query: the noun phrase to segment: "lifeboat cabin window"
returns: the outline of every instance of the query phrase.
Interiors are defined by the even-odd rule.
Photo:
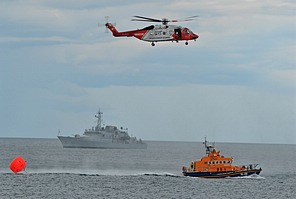
[[[226,161],[223,161],[223,164],[226,164]]]
[[[204,164],[207,164],[207,162],[204,162]]]
[[[219,161],[216,161],[216,164],[219,164]]]
[[[220,161],[220,164],[222,164],[222,161]]]

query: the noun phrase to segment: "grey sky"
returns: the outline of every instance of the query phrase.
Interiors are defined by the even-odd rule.
[[[211,140],[222,142],[296,143],[296,5],[294,1],[275,0],[267,1],[161,1],[97,1],[93,0],[81,1],[48,1],[44,0],[12,1],[3,0],[0,5],[0,137],[38,137],[55,138],[59,128],[62,134],[70,135],[83,132],[84,128],[88,128],[94,125],[94,115],[99,108],[103,111],[105,123],[129,128],[129,133],[147,140],[201,141],[205,135]],[[98,28],[97,23],[105,23],[105,16],[110,16],[110,22],[116,22],[119,31],[145,27],[151,24],[129,21],[135,15],[172,19],[200,15],[196,21],[177,24],[189,28],[201,37],[195,42],[191,41],[187,47],[182,43],[157,43],[154,48],[148,43],[132,38],[115,38],[109,33],[105,35],[104,28]]]

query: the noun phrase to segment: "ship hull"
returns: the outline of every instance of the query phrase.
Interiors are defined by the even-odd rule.
[[[247,176],[255,174],[259,175],[262,169],[260,168],[261,169],[243,170],[236,171],[222,172],[189,172],[183,171],[183,175],[186,176],[192,177],[209,178],[219,178],[234,177],[238,177]]]
[[[110,140],[91,139],[90,139],[86,137],[79,137],[79,138],[67,136],[58,136],[58,138],[61,142],[63,146],[63,148],[84,148],[103,149],[145,149],[147,148],[147,144],[142,142],[130,143],[121,143],[113,142]]]

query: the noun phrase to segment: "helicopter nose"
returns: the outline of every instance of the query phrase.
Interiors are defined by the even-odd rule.
[[[193,39],[196,39],[200,37],[196,34],[193,34]]]

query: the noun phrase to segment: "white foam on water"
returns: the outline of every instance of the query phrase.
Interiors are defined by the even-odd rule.
[[[228,178],[241,179],[254,179],[258,180],[265,179],[265,177],[255,174],[247,176],[245,176],[230,177]]]
[[[28,169],[25,171],[20,172],[20,174],[68,174],[87,175],[95,175],[114,176],[139,176],[143,175],[150,176],[167,176],[178,177],[183,176],[167,172],[158,171],[154,171],[134,170],[93,170],[69,169],[71,170],[65,169]],[[6,173],[10,173],[14,174],[11,171],[7,170],[6,171],[2,173],[8,174]]]

